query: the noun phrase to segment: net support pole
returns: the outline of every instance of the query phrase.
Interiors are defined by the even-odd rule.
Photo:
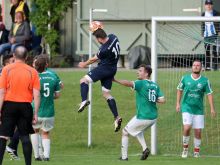
[[[89,97],[90,103],[88,107],[88,147],[90,147],[92,143],[92,83],[89,83]],[[93,57],[92,56],[92,33],[93,32],[89,31],[89,58]],[[93,17],[92,19],[93,10],[94,9],[90,8],[89,13],[89,24],[91,24]],[[91,71],[92,67],[91,63],[89,66],[89,71]]]
[[[152,20],[152,35],[151,40],[152,38],[151,47],[151,59],[152,75],[152,81],[155,82],[157,81],[157,49],[156,51],[157,45],[157,22],[153,17]],[[155,124],[151,126],[151,153],[152,155],[156,155],[157,153],[157,123],[155,123]]]

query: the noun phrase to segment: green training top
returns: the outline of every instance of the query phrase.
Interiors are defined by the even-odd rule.
[[[204,115],[204,107],[203,102],[204,94],[210,94],[213,92],[210,85],[209,81],[206,77],[202,76],[201,76],[197,79],[195,79],[191,76],[193,75],[186,75],[184,76],[183,76],[177,88],[178,90],[182,90],[183,91],[183,95],[181,101],[181,112],[187,112],[191,114],[200,115]]]

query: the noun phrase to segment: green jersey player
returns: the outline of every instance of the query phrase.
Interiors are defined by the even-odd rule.
[[[113,80],[116,82],[120,84],[128,87],[132,87],[136,92],[136,114],[128,123],[122,131],[122,141],[121,156],[120,160],[128,160],[128,153],[127,155],[128,147],[128,136],[129,134],[134,137],[136,137],[140,144],[141,144],[143,151],[143,153],[141,157],[141,161],[142,160],[148,159],[147,158],[150,153],[150,151],[147,146],[144,137],[144,131],[148,128],[152,126],[156,121],[158,114],[157,110],[156,103],[164,103],[165,101],[163,93],[161,91],[159,86],[155,83],[150,80],[150,76],[152,72],[152,70],[150,66],[143,65],[142,64],[138,70],[138,80],[134,81],[135,82],[124,80]]]
[[[190,135],[190,131],[192,127],[193,128],[195,133],[194,140],[194,157],[199,157],[200,148],[201,140],[201,131],[204,127],[204,110],[203,99],[205,94],[208,96],[208,100],[210,105],[211,113],[211,114],[214,118],[215,114],[215,110],[214,109],[212,91],[209,80],[205,77],[200,74],[202,67],[202,65],[200,61],[197,60],[193,62],[192,70],[192,74],[183,76],[177,88],[177,97],[176,110],[177,112],[181,111],[182,113],[183,125],[183,148],[182,157],[185,158],[188,156],[188,147]]]
[[[39,56],[35,61],[35,65],[34,65],[39,74],[41,86],[41,91],[40,89],[41,97],[41,102],[38,114],[38,122],[34,125],[33,126],[35,130],[36,133],[31,135],[32,143],[36,160],[41,160],[39,154],[39,150],[38,145],[39,147],[38,134],[40,129],[42,133],[41,135],[42,137],[43,154],[43,158],[46,162],[47,161],[49,160],[50,152],[50,145],[49,132],[53,129],[54,125],[54,114],[55,116],[54,107],[54,99],[58,98],[60,95],[59,90],[60,92],[60,83],[59,85],[60,80],[52,73],[46,70],[46,59],[43,57]]]

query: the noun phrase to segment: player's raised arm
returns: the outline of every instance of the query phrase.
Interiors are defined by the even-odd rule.
[[[89,65],[92,64],[98,60],[98,58],[96,54],[95,56],[90,58],[86,61],[85,62],[81,62],[77,65],[79,66],[77,67],[84,68]]]
[[[134,87],[134,83],[132,81],[124,80],[118,80],[114,79],[113,81],[121,85],[128,87]]]

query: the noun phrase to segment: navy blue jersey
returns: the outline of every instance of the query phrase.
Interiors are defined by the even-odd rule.
[[[97,56],[100,60],[100,61],[99,65],[103,65],[108,66],[117,67],[117,63],[119,58],[120,50],[119,41],[117,37],[113,34],[109,34],[111,35],[108,35],[108,39],[109,38],[107,42],[101,46],[98,53],[97,52]]]

